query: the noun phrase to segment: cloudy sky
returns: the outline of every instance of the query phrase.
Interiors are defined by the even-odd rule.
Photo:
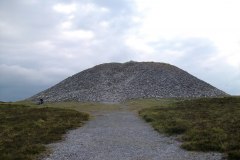
[[[153,61],[169,63],[177,66],[205,81],[233,95],[240,95],[240,23],[239,19],[240,11],[240,0],[132,0],[28,0],[0,0],[0,101],[13,101],[26,98],[53,85],[70,76],[85,69],[101,63],[112,62],[124,62],[132,60],[137,61]]]

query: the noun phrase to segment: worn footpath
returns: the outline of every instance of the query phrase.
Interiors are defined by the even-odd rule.
[[[58,143],[52,144],[49,146],[53,153],[42,159],[47,160],[220,160],[222,156],[221,154],[217,153],[189,152],[180,148],[180,143],[172,138],[160,134],[153,130],[151,126],[138,117],[136,113],[125,110],[120,110],[116,111],[95,113],[95,118],[90,121],[84,126],[78,129],[70,131],[66,136],[65,140]]]

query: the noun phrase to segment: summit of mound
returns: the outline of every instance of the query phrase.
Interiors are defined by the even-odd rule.
[[[110,63],[102,64],[78,73],[64,80],[52,87],[31,97],[30,100],[37,100],[41,98],[48,102],[67,101],[80,101],[87,102],[85,101],[100,102],[119,102],[136,98],[184,98],[207,97],[211,97],[226,96],[227,94],[220,90],[180,69],[175,66],[166,63],[144,62],[135,62],[131,61],[126,63]]]

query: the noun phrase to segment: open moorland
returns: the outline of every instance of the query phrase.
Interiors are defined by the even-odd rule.
[[[43,106],[37,107],[27,105],[10,103],[12,104],[5,103],[1,103],[0,106],[0,159],[3,160],[29,160],[33,159],[38,155],[46,150],[46,144],[52,143],[61,139],[63,135],[67,130],[82,126],[89,118],[89,115],[85,113],[81,113],[73,110],[67,109],[63,109]]]
[[[128,116],[128,113],[139,113],[140,116],[152,125],[154,129],[160,133],[160,135],[164,134],[168,136],[174,135],[180,143],[183,149],[194,151],[214,151],[224,153],[228,159],[233,160],[240,159],[240,97],[226,97],[222,98],[204,98],[191,100],[177,99],[146,99],[132,100],[128,101],[123,104],[111,104],[89,103],[69,102],[47,103],[41,105],[37,105],[26,101],[14,103],[0,103],[0,159],[8,160],[17,159],[35,159],[39,154],[48,152],[47,144],[61,140],[64,134],[68,133],[67,130],[82,126],[86,120],[94,121],[83,129],[85,132],[92,124],[99,123],[98,118],[103,119],[107,124],[113,114],[113,119],[120,118],[120,113]],[[124,127],[125,122],[129,124],[125,118],[120,126]],[[178,150],[184,155],[189,153]],[[117,127],[112,120],[111,125]],[[123,132],[126,135],[129,129]],[[115,123],[120,123],[117,119]],[[141,123],[138,119],[136,123]],[[122,133],[119,129],[118,133]],[[97,139],[100,137],[95,135]],[[103,141],[99,138],[99,142]],[[81,127],[79,131],[81,134]],[[89,144],[85,144],[89,147]]]
[[[144,109],[139,112],[141,117],[142,117],[154,127],[154,129],[161,133],[164,133],[168,135],[182,135],[178,138],[183,142],[181,147],[188,150],[201,151],[217,151],[221,152],[226,153],[228,159],[235,160],[240,160],[240,97],[227,97],[223,98],[206,98],[191,100],[164,100],[163,102],[156,100],[149,100],[133,101],[128,104],[135,106],[138,105],[143,106],[145,105],[149,107]]]

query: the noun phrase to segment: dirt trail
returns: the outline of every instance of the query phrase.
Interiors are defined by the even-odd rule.
[[[153,130],[151,126],[138,117],[136,113],[128,111],[123,105],[120,110],[108,112],[99,112],[95,113],[95,118],[87,123],[86,125],[78,129],[69,132],[64,141],[50,145],[53,152],[46,158],[44,160],[115,160],[221,160],[221,154],[215,153],[210,153],[192,152],[186,151],[180,148],[180,143],[173,139],[160,134]]]

